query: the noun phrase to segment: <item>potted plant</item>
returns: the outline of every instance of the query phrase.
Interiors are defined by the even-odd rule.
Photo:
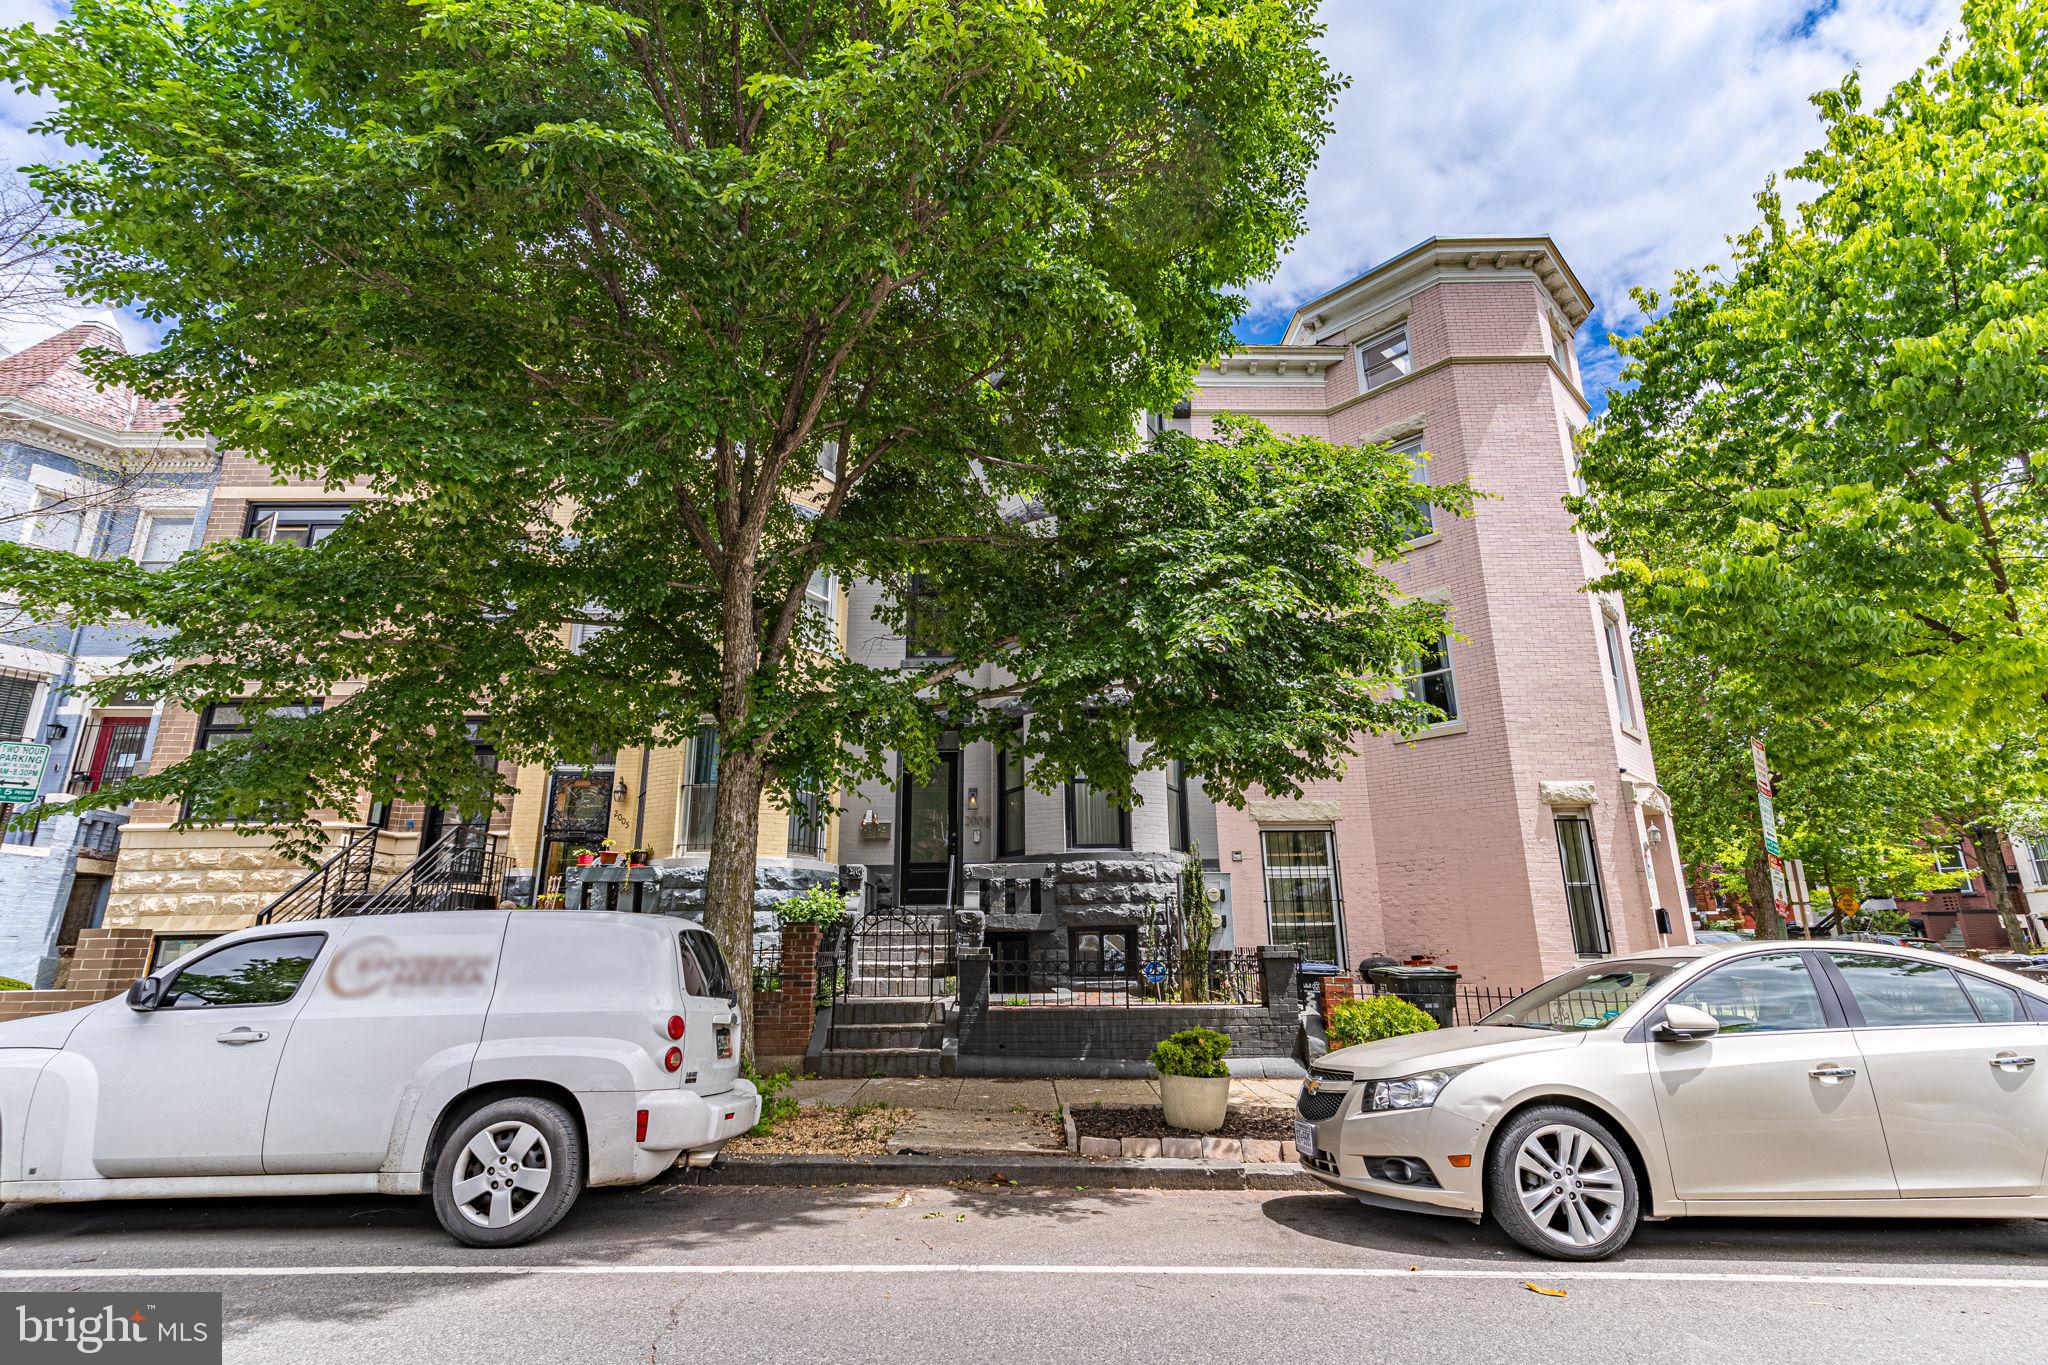
[[[600,864],[607,866],[615,865],[619,857],[615,839],[607,838],[601,841],[598,856],[598,860]]]
[[[595,856],[590,849],[579,848],[575,852],[575,862],[577,867],[590,867],[595,860]]]
[[[628,866],[635,868],[643,868],[648,866],[651,860],[652,848],[639,848],[628,851]]]
[[[1150,1061],[1160,1074],[1163,1117],[1167,1126],[1194,1132],[1212,1132],[1222,1127],[1228,1114],[1230,1078],[1223,1059],[1232,1044],[1227,1034],[1201,1027],[1178,1031],[1155,1045]]]

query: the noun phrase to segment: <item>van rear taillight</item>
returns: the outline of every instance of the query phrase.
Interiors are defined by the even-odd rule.
[[[686,1027],[684,1018],[679,1015],[671,1015],[666,1023],[666,1035],[672,1040],[681,1040],[684,1036]]]
[[[636,1142],[644,1142],[647,1138],[649,1126],[649,1110],[640,1108],[636,1113]]]
[[[680,1070],[683,1064],[683,1054],[681,1049],[673,1047],[667,1051],[664,1061],[667,1070],[672,1073]]]

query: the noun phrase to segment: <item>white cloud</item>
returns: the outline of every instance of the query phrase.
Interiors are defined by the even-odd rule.
[[[1818,117],[1806,98],[1860,67],[1866,95],[1877,95],[1935,53],[1944,32],[1958,30],[1961,0],[1475,0],[1453,5],[1324,0],[1325,52],[1352,80],[1309,188],[1308,230],[1271,280],[1252,290],[1247,332],[1268,335],[1293,307],[1432,234],[1550,232],[1597,303],[1601,323],[1622,330],[1640,324],[1627,292],[1631,285],[1666,286],[1674,269],[1722,258],[1726,236],[1755,222],[1753,198],[1768,174],[1794,165],[1820,137]],[[1581,354],[1590,371],[1612,375],[1611,354],[1597,342]]]

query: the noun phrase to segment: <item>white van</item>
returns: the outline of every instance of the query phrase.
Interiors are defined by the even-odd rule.
[[[713,938],[697,924],[659,915],[525,911],[444,912],[306,921],[238,930],[133,985],[126,996],[65,1013],[0,1024],[0,1203],[273,1194],[430,1193],[441,1224],[462,1243],[496,1248],[537,1238],[565,1216],[583,1186],[642,1184],[679,1160],[706,1165],[724,1143],[758,1122],[760,1097],[740,1073],[741,1029],[725,965]]]

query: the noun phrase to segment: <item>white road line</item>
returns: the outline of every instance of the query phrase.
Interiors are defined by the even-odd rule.
[[[1393,1267],[1142,1265],[1063,1265],[979,1263],[907,1263],[903,1264],[772,1264],[726,1265],[673,1264],[535,1265],[363,1265],[0,1269],[0,1281],[59,1279],[247,1279],[404,1276],[492,1277],[619,1276],[793,1277],[798,1276],[1016,1276],[1281,1278],[1292,1279],[1432,1279],[1585,1282],[1657,1282],[1766,1284],[1865,1288],[2048,1289],[2048,1278],[1947,1276],[1805,1274],[1524,1267],[1408,1269]]]

